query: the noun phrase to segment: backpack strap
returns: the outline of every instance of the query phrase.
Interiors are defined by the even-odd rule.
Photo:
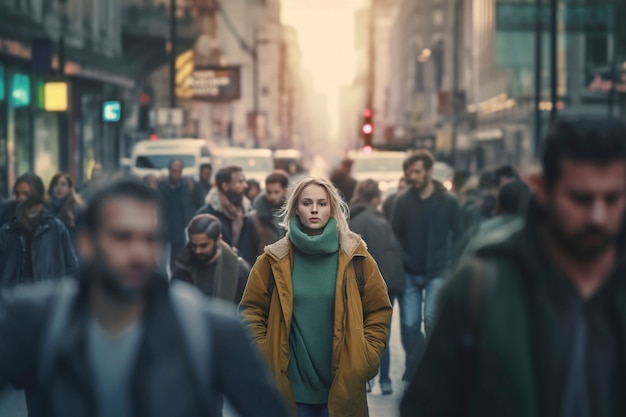
[[[213,353],[212,345],[210,337],[210,324],[206,317],[205,307],[204,304],[206,300],[198,294],[192,286],[182,283],[173,283],[170,287],[170,299],[183,335],[183,340],[193,367],[193,372],[198,384],[198,391],[201,393],[209,393],[211,389],[211,379],[210,375],[212,375],[211,360]],[[211,404],[205,404],[205,407],[210,410]],[[205,395],[200,398],[206,398]]]
[[[363,299],[364,293],[365,284],[364,273],[363,263],[365,258],[361,256],[356,256],[352,260],[356,278],[357,283],[361,299]]]
[[[40,383],[44,381],[51,372],[56,354],[62,337],[63,331],[66,327],[72,307],[78,293],[78,284],[73,280],[63,280],[58,283],[54,297],[53,304],[45,334],[40,357],[40,365],[37,377]]]

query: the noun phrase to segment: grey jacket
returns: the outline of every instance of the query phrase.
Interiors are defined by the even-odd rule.
[[[361,236],[368,246],[368,250],[377,263],[381,273],[388,287],[388,291],[396,293],[404,291],[405,283],[403,263],[403,252],[387,220],[385,219],[384,214],[375,209],[364,204],[356,204],[351,209],[351,219],[349,223],[350,229]]]

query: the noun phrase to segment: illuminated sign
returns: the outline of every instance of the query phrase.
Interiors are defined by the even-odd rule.
[[[44,84],[44,110],[51,112],[65,112],[68,108],[68,84],[64,81],[51,81]]]
[[[604,78],[601,75],[597,74],[596,75],[591,82],[588,87],[590,91],[597,92],[610,92],[614,90],[615,92],[625,94],[626,92],[626,73],[622,74],[619,82],[615,82],[612,80]]]
[[[14,107],[26,107],[30,105],[31,101],[31,94],[30,77],[26,74],[19,73],[15,73],[12,78],[11,89],[11,102]]]
[[[241,95],[240,90],[240,66],[234,66],[221,67],[217,66],[212,66],[210,67],[196,67],[187,81],[192,93],[193,98],[205,101],[214,102],[228,102],[240,99]]]
[[[105,101],[102,105],[102,122],[113,123],[121,121],[122,106],[120,101]]]

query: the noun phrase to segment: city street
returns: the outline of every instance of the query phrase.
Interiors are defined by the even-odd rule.
[[[394,394],[390,396],[383,396],[380,392],[380,388],[377,382],[368,398],[371,417],[393,417],[398,416],[398,403],[401,397],[403,384],[401,378],[404,367],[404,355],[400,340],[399,311],[398,306],[395,305],[392,327],[391,348],[391,377],[393,381]],[[26,407],[23,392],[12,390],[0,397],[0,416],[5,417],[27,417]]]

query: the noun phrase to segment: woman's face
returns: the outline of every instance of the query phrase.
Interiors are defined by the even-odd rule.
[[[64,177],[60,177],[57,182],[52,191],[53,191],[53,196],[58,199],[62,199],[68,196],[71,190],[70,188],[69,181]]]
[[[30,195],[31,193],[31,189],[30,185],[26,182],[20,182],[20,183],[16,185],[14,194],[15,196],[16,201],[21,202],[19,203],[26,201]]]
[[[324,187],[314,184],[310,184],[304,188],[297,203],[296,214],[299,218],[302,226],[312,232],[321,232],[329,222],[331,215],[331,208],[328,195]]]

